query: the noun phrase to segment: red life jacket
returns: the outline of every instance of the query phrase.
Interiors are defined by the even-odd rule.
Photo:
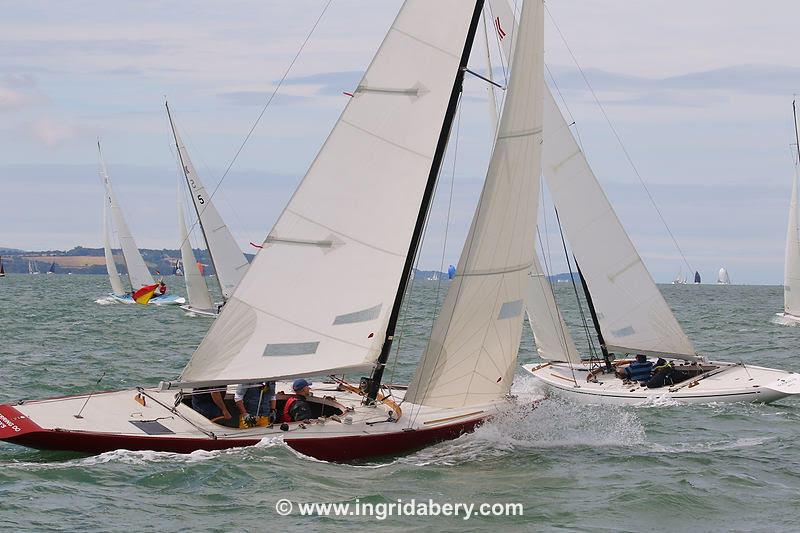
[[[288,398],[284,406],[282,420],[284,422],[291,422],[292,418],[290,414],[290,409],[294,402],[298,400],[296,395]]]

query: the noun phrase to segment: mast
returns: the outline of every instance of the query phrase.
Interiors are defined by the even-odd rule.
[[[200,211],[195,202],[193,202],[198,219],[198,225],[200,226],[203,237],[210,260],[214,268],[214,274],[220,288],[223,303],[227,302],[223,286],[218,274],[219,270],[213,256],[200,215]],[[186,164],[183,159],[174,123],[172,119],[168,102],[164,101],[169,120],[182,170],[184,176],[190,192],[192,187],[187,170]]]
[[[387,326],[385,341],[371,376],[366,385],[366,399],[373,403],[377,396],[386,364],[389,357],[399,315],[417,251],[420,243],[426,219],[432,200],[438,176],[448,142],[452,125],[461,95],[464,77],[485,0],[476,0],[475,6],[450,97],[419,211],[392,309]]]
[[[589,288],[576,259],[574,258],[586,299],[589,307],[590,313],[597,335],[604,361],[606,370],[608,373],[612,373],[613,369],[610,357],[600,326]]]

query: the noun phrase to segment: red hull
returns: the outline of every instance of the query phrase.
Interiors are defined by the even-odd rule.
[[[0,440],[37,449],[72,451],[95,454],[121,449],[140,451],[147,450],[182,453],[189,453],[199,450],[217,450],[256,445],[259,439],[236,439],[180,438],[121,435],[116,434],[45,429],[39,426],[9,405],[0,405]],[[301,453],[324,461],[347,461],[403,453],[422,448],[442,441],[454,439],[465,433],[471,432],[484,421],[478,419],[430,428],[384,434],[344,436],[344,437],[285,439],[286,444]]]

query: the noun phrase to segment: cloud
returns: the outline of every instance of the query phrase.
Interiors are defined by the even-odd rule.
[[[29,74],[7,74],[0,77],[0,111],[16,111],[26,106],[41,102],[46,100],[39,90],[36,78]]]
[[[77,135],[79,128],[65,122],[46,117],[36,120],[28,125],[28,132],[37,140],[49,148],[54,148],[70,140]]]
[[[786,95],[788,88],[800,87],[800,67],[780,65],[751,64],[726,67],[661,78],[650,78],[617,73],[594,68],[584,69],[585,76],[603,103],[614,105],[632,105],[694,107],[701,107],[729,101],[732,95]],[[589,90],[580,72],[573,67],[550,66],[551,71],[558,87],[561,91],[588,96]]]
[[[264,106],[272,94],[272,91],[231,91],[216,94],[218,97],[236,105],[255,106]],[[279,105],[290,105],[301,102],[311,100],[311,97],[298,95],[292,95],[279,92],[272,101],[272,104]]]

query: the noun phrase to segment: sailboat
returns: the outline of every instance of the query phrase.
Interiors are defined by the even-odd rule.
[[[37,262],[29,260],[28,263],[28,273],[31,275],[36,275],[40,274],[40,273]]]
[[[203,291],[199,283],[194,289],[194,296],[201,299],[196,301],[189,293],[189,302],[181,308],[196,315],[217,316],[219,308],[229,300],[248,268],[249,263],[212,201],[212,196],[208,194],[191,161],[187,150],[176,129],[168,103],[165,103],[166,109],[182,170],[208,252],[214,267],[214,273],[220,288],[222,303],[218,305],[208,305],[207,301],[212,297],[198,294]],[[197,263],[192,253],[184,253],[184,243],[188,242],[188,237],[182,233],[182,257],[185,267],[190,261],[196,267]],[[203,280],[206,294],[208,289]],[[187,292],[189,282],[187,277]],[[190,245],[187,252],[191,252]]]
[[[55,272],[56,263],[54,262],[52,262],[47,272],[47,274],[54,274]]]
[[[543,175],[573,253],[602,354],[583,361],[562,318],[548,281],[537,261],[533,262],[529,275],[525,303],[538,351],[544,363],[523,365],[523,369],[553,393],[586,403],[642,404],[666,397],[676,402],[691,403],[742,401],[768,402],[800,392],[800,375],[780,370],[735,363],[711,361],[698,354],[666,303],[611,206],[549,89],[544,86],[544,140],[542,148]],[[675,385],[658,388],[649,388],[614,377],[613,371],[631,362],[629,357],[636,354],[663,358],[674,366]],[[497,27],[515,28],[515,20],[507,1],[489,0]],[[505,43],[503,53],[511,57],[511,46]]]
[[[217,308],[212,301],[206,281],[198,266],[189,238],[184,216],[184,212],[181,192],[183,188],[179,187],[177,209],[178,214],[179,234],[181,241],[180,249],[183,267],[182,275],[183,275],[187,291],[188,303],[180,308],[199,314],[210,316],[216,316]]]
[[[141,288],[155,283],[134,240],[113,190],[112,183],[105,166],[100,149],[100,144],[98,141],[98,150],[101,166],[100,175],[105,191],[103,218],[104,250],[108,275],[112,290],[108,297],[119,303],[134,304],[133,292]],[[112,252],[109,226],[115,228],[118,237],[130,287],[130,291],[125,290],[121,281]],[[148,305],[179,305],[185,303],[185,298],[170,293],[154,296],[149,300]]]
[[[684,275],[681,269],[672,282],[672,284],[686,284],[688,281],[686,275]]]
[[[800,179],[800,147],[796,144],[797,156],[795,163],[795,174],[793,179],[788,221],[785,251],[784,309],[784,313],[777,313],[781,323],[788,324],[800,324],[800,242],[798,235],[798,179]],[[796,142],[800,139],[798,132],[796,110],[796,101],[792,102]]]
[[[700,284],[701,282],[701,277],[699,273],[699,271],[695,271],[694,278],[694,284]]]
[[[319,459],[340,461],[400,453],[459,436],[508,406],[522,329],[526,282],[533,259],[541,161],[543,66],[543,3],[539,0],[525,1],[506,100],[484,186],[457,269],[427,345],[408,388],[383,382],[409,280],[461,94],[462,83],[482,11],[483,0],[406,0],[369,67],[321,150],[215,322],[179,377],[157,386],[0,406],[0,439],[33,447],[99,452],[120,448],[185,452],[255,444],[264,438],[279,438],[295,450]],[[208,420],[187,405],[193,389],[277,380],[279,412],[287,398],[288,378],[326,374],[336,376],[335,381],[312,386],[315,420],[244,429],[228,428]],[[356,386],[346,382],[345,375],[371,373]],[[361,275],[366,264],[371,276]]]
[[[3,263],[2,256],[0,256],[0,277],[4,277],[6,276]]]
[[[726,269],[723,267],[719,269],[717,277],[717,284],[729,285],[731,282],[729,275]]]

